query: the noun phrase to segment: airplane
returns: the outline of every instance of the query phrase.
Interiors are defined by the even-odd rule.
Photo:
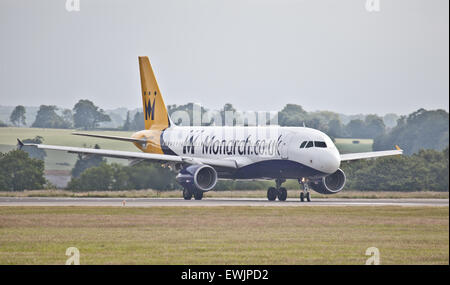
[[[301,185],[300,202],[311,201],[310,189],[322,194],[335,194],[342,190],[346,182],[346,175],[340,167],[342,161],[365,159],[402,154],[402,150],[397,145],[395,150],[344,154],[340,154],[330,137],[321,131],[306,127],[283,127],[271,125],[263,126],[178,126],[171,121],[148,57],[138,56],[145,126],[145,130],[136,132],[130,137],[126,137],[74,132],[75,135],[132,142],[141,152],[136,152],[36,144],[25,144],[18,139],[19,146],[32,146],[42,149],[56,150],[85,155],[95,155],[127,159],[134,163],[144,160],[151,160],[172,166],[178,173],[175,180],[183,187],[183,198],[201,200],[204,193],[213,190],[219,179],[249,180],[275,180],[275,187],[268,187],[266,199],[283,201],[287,200],[287,190],[281,185],[288,179],[296,179]]]

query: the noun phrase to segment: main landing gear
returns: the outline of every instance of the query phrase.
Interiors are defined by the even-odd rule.
[[[195,200],[202,200],[204,191],[199,190],[194,188],[194,189],[188,187],[184,187],[183,190],[183,198],[186,200],[191,200],[193,196]]]
[[[311,195],[309,189],[309,187],[307,179],[303,178],[299,179],[298,181],[300,185],[301,183],[303,190],[300,194],[300,200],[302,203],[306,199],[307,202],[311,202]]]
[[[276,187],[269,187],[267,193],[267,197],[269,201],[273,201],[277,199],[277,197],[279,201],[285,201],[287,198],[287,192],[286,188],[282,187],[281,188],[281,184],[285,182],[285,179],[276,179]]]

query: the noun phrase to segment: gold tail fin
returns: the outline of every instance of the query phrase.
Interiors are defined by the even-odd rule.
[[[152,129],[153,130],[162,130],[168,128],[170,125],[170,121],[167,110],[165,105],[160,91],[153,71],[148,57],[144,56],[139,56],[139,62],[142,94],[145,125],[146,130]]]

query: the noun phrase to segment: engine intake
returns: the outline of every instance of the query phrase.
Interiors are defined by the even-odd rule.
[[[336,172],[323,178],[319,180],[310,182],[309,185],[312,189],[319,193],[324,194],[335,194],[341,191],[344,187],[346,181],[346,177],[344,172],[340,169],[339,168]]]
[[[179,173],[176,178],[178,183],[180,183],[183,187],[194,188],[198,189],[205,192],[210,190],[216,185],[218,176],[216,170],[212,167],[208,165],[191,165],[187,167],[182,169]]]

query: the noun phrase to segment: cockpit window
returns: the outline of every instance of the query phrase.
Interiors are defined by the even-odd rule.
[[[314,146],[317,147],[322,148],[326,148],[327,146],[325,142],[321,141],[314,141]]]
[[[300,146],[300,148],[304,148],[307,142],[308,141],[303,141]]]
[[[306,145],[306,148],[310,148],[313,147],[313,142],[312,141],[308,141]]]

